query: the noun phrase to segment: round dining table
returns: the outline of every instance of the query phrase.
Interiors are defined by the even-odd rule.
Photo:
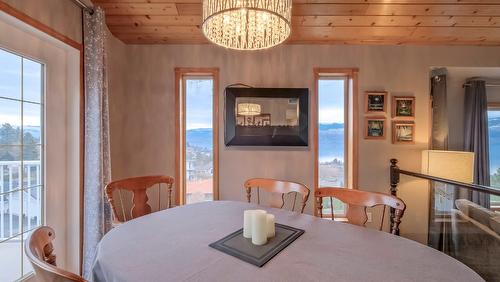
[[[113,229],[105,235],[99,244],[92,271],[91,281],[141,282],[154,281],[441,281],[484,281],[479,275],[462,263],[436,250],[411,240],[384,232],[288,211],[270,208],[242,202],[222,201],[214,201],[185,205],[153,213],[127,222]],[[244,210],[257,208],[266,210],[275,215],[276,222],[305,230],[304,234],[284,249],[262,267],[258,267],[210,247],[210,243],[217,241],[242,227]]]

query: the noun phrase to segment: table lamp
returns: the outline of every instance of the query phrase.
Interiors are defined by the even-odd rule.
[[[422,153],[422,167],[421,172],[424,174],[451,180],[467,183],[473,183],[474,175],[474,152],[452,151],[430,150],[424,150]]]

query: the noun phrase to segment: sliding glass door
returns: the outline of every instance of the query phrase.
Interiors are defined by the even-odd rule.
[[[43,151],[43,91],[44,87],[43,78],[44,65],[16,54],[0,49],[0,281],[13,281],[19,279],[33,270],[24,255],[23,244],[29,232],[43,223],[44,194]]]

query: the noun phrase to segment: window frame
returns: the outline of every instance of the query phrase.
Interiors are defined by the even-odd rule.
[[[8,238],[0,240],[0,244],[7,242],[16,238],[20,238],[21,242],[20,255],[21,260],[20,263],[21,276],[17,279],[22,280],[34,273],[32,268],[31,271],[25,271],[24,249],[25,245],[24,243],[30,232],[39,227],[44,225],[46,221],[46,201],[45,152],[45,118],[46,84],[46,63],[42,61],[19,52],[0,46],[0,50],[11,54],[20,58],[21,62],[21,74],[20,87],[21,95],[19,99],[15,98],[0,96],[0,100],[14,101],[20,103],[20,117],[21,123],[20,128],[21,132],[20,140],[20,144],[11,145],[9,144],[0,146],[8,146],[20,148],[20,171],[18,176],[19,180],[19,185],[18,189],[12,190],[5,192],[1,191],[0,193],[3,197],[20,192],[20,209],[19,230],[17,234]],[[31,185],[29,181],[25,187],[24,183],[25,169],[24,167],[26,160],[24,160],[24,113],[25,103],[40,106],[40,140],[38,145],[40,149],[40,168],[38,172],[40,180],[39,184]],[[40,64],[41,69],[40,78],[40,102],[35,102],[24,99],[24,61],[26,60]],[[39,189],[40,203],[40,224],[34,227],[24,230],[24,213],[25,215],[24,196],[23,192],[31,193],[31,189]]]
[[[219,68],[175,68],[175,133],[175,193],[176,205],[186,205],[186,187],[185,178],[186,174],[185,159],[186,146],[185,141],[186,128],[185,127],[185,100],[186,78],[209,77],[213,78],[213,100],[212,119],[213,141],[213,201],[219,200],[219,109]]]
[[[319,94],[319,80],[327,78],[344,78],[346,82],[344,101],[345,109],[345,130],[344,157],[346,180],[345,187],[351,189],[357,189],[358,179],[358,127],[359,119],[358,114],[359,110],[358,99],[358,76],[359,70],[356,68],[313,68],[314,80],[314,94],[311,100],[312,112],[313,145],[314,157],[314,177],[313,181],[314,191],[315,193],[319,187]],[[318,216],[317,204],[314,200],[314,214]],[[337,214],[336,219],[341,220],[346,214]],[[324,217],[329,217],[330,215],[325,214]]]

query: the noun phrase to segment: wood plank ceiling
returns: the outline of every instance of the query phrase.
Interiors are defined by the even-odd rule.
[[[292,34],[287,43],[292,44],[389,44],[393,45],[410,44],[471,45],[500,45],[500,0],[297,0],[293,0],[292,19]],[[200,28],[202,21],[202,0],[93,0],[94,4],[103,7],[106,13],[106,21],[112,33],[122,41],[129,44],[203,44],[208,42],[204,37]]]

